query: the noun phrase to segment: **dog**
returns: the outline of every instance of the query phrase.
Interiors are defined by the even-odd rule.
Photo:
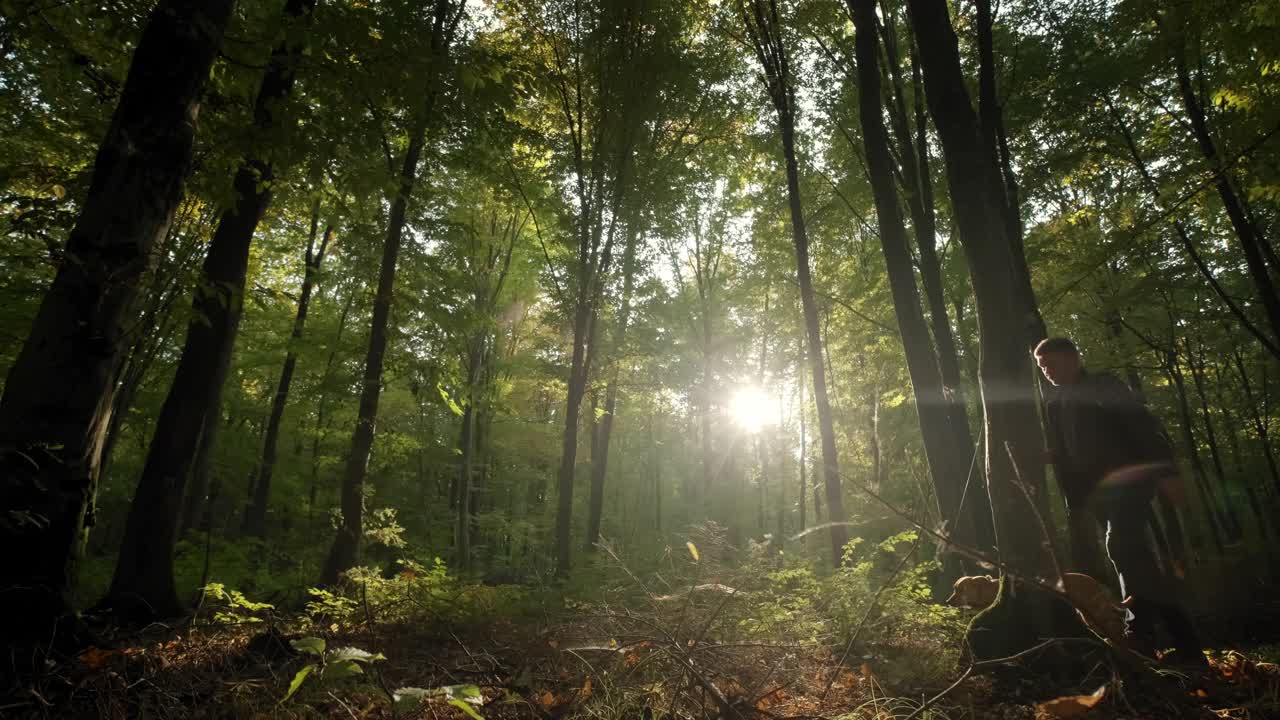
[[[1107,587],[1089,575],[1069,572],[1062,575],[1062,591],[1084,625],[1099,636],[1118,644],[1124,644],[1125,620],[1131,597],[1117,604]],[[999,580],[989,575],[976,576],[964,576],[954,581],[952,594],[944,603],[950,606],[974,608],[987,608],[995,601],[999,588]]]

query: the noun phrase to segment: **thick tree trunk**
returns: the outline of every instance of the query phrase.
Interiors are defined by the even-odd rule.
[[[977,538],[970,514],[961,507],[969,466],[961,459],[968,453],[955,445],[956,438],[950,426],[950,407],[931,345],[912,266],[910,250],[894,184],[888,133],[884,124],[881,103],[881,79],[875,30],[876,13],[875,0],[849,0],[855,31],[860,116],[866,160],[876,206],[877,222],[899,329],[904,349],[926,456],[940,516],[946,523],[955,540],[969,547],[975,546]],[[949,555],[948,574],[957,577],[961,570],[957,555]]]
[[[160,414],[145,465],[131,505],[122,545],[106,603],[122,615],[138,617],[166,617],[182,613],[185,609],[174,588],[172,553],[184,491],[206,416],[217,418],[221,387],[226,377],[243,306],[243,295],[250,245],[259,221],[271,200],[274,175],[271,158],[260,147],[249,152],[234,178],[235,206],[223,213],[210,244],[193,301],[193,315],[175,377]],[[297,39],[287,39],[273,50],[255,103],[253,128],[256,133],[267,133],[280,126],[279,107],[290,95],[303,46]],[[314,8],[314,0],[289,0],[284,10],[288,23],[308,20]]]
[[[33,641],[45,647],[75,644],[76,627],[67,596],[76,582],[77,564],[87,528],[92,527],[103,440],[109,422],[113,388],[137,291],[155,245],[165,234],[181,196],[192,153],[199,102],[234,4],[231,0],[164,0],[151,14],[137,46],[121,97],[96,157],[89,189],[56,275],[37,312],[28,337],[8,373],[0,403],[0,465],[7,478],[0,489],[0,513],[29,521],[5,522],[0,532],[4,547],[15,548],[0,571],[0,585],[9,589],[0,601],[1,634],[19,648]]]
[[[204,508],[209,501],[211,470],[211,453],[216,441],[218,429],[221,424],[221,417],[208,416],[202,430],[194,462],[190,485],[184,501],[179,530],[179,536],[185,535],[198,527]]]
[[[408,206],[415,186],[419,159],[425,143],[427,120],[435,99],[429,95],[426,111],[411,132],[403,160],[396,194],[391,204],[374,303],[357,419],[352,439],[352,447],[346,461],[341,492],[342,524],[338,529],[321,573],[320,584],[324,586],[336,586],[342,574],[356,565],[359,558],[360,541],[363,535],[363,488],[374,439],[382,382],[382,373],[390,329],[390,311],[393,300],[396,269],[407,217]]]
[[[1020,248],[1010,239],[1003,211],[1004,198],[995,159],[987,152],[961,71],[957,40],[944,0],[909,0],[908,4],[919,47],[929,109],[943,147],[952,202],[973,285],[980,330],[980,384],[985,420],[986,473],[1001,560],[1020,575],[1043,576],[1053,572],[1040,519],[1046,523],[1042,439],[1029,348],[1030,341],[1043,325],[1029,288],[1029,278],[1021,274]],[[1052,608],[1031,592],[1012,593],[1012,583],[1004,582],[997,606],[976,618],[969,637],[977,656],[1004,655],[1052,632]]]
[[[272,477],[276,460],[279,433],[297,361],[297,345],[301,339],[315,282],[333,231],[333,226],[326,226],[318,250],[315,245],[318,227],[320,204],[317,198],[313,205],[309,240],[304,259],[304,274],[295,319],[265,433],[262,458],[253,501],[245,525],[246,534],[260,538],[266,538],[266,521]]]

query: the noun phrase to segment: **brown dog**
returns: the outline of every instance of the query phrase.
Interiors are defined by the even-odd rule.
[[[1113,642],[1123,644],[1124,638],[1126,601],[1118,604],[1113,599],[1108,588],[1090,576],[1080,573],[1063,573],[1063,591],[1085,626],[1100,636]],[[954,581],[952,594],[944,603],[952,606],[974,608],[987,608],[995,601],[999,587],[998,580],[989,575],[977,576],[964,576]]]

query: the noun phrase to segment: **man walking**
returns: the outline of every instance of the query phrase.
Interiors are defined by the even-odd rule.
[[[1170,568],[1162,568],[1147,539],[1147,527],[1155,528],[1151,504],[1157,490],[1172,496],[1179,484],[1172,450],[1159,421],[1138,399],[1126,384],[1109,373],[1090,373],[1084,368],[1078,349],[1069,338],[1057,337],[1040,341],[1033,353],[1042,372],[1055,389],[1047,395],[1045,411],[1050,460],[1072,516],[1073,546],[1097,544],[1082,536],[1095,532],[1090,522],[1080,523],[1082,515],[1095,515],[1106,529],[1106,550],[1120,580],[1122,597],[1131,597],[1127,634],[1134,649],[1147,653],[1154,645],[1156,619],[1161,620],[1172,639],[1180,662],[1205,663],[1200,642],[1189,615],[1177,598],[1179,582]]]

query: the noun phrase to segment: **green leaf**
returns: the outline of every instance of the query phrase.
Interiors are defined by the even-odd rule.
[[[282,703],[286,701],[294,694],[309,675],[316,670],[317,665],[313,664],[308,664],[300,669],[295,675],[291,682],[287,692],[280,702]]]
[[[396,707],[402,710],[407,710],[415,708],[419,705],[427,700],[440,694],[438,688],[430,690],[416,687],[402,687],[393,692],[393,697]]]
[[[326,657],[327,661],[332,662],[352,661],[357,662],[373,662],[387,659],[382,653],[371,653],[363,649],[352,647],[343,647],[331,651]]]
[[[462,416],[464,413],[463,409],[451,398],[448,392],[444,389],[442,385],[438,383],[437,385],[437,389],[442,399],[453,413],[458,416]]]
[[[464,713],[475,720],[484,720],[483,716],[473,709],[468,702],[458,699],[453,699],[449,701],[449,705],[456,707],[464,711]]]
[[[316,637],[305,637],[289,641],[291,645],[295,650],[303,653],[307,653],[319,656],[323,655],[326,645],[324,639]]]
[[[337,680],[365,673],[359,663],[353,660],[343,660],[328,664],[324,673],[324,677],[329,680]]]

